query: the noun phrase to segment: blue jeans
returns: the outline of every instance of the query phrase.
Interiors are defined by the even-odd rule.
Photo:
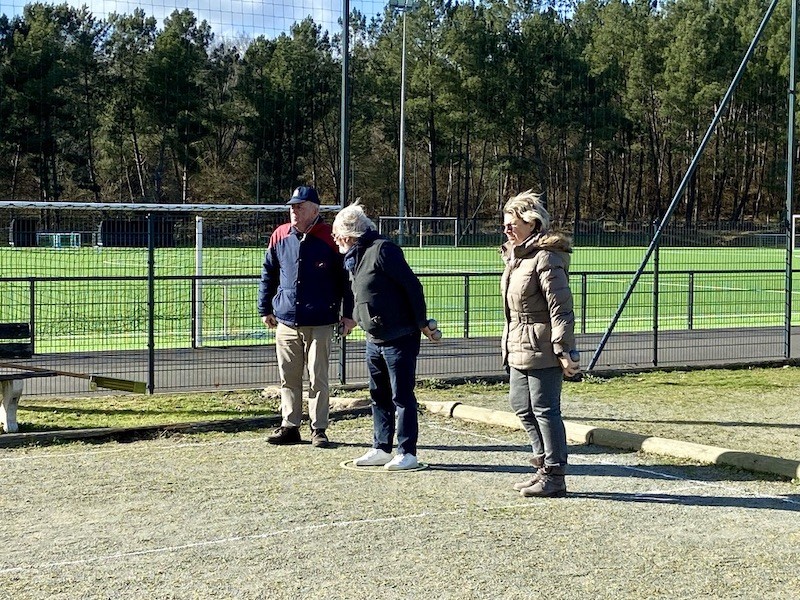
[[[563,474],[567,466],[567,444],[565,428],[562,417],[560,404],[563,375],[560,367],[526,370],[518,370],[512,367],[509,373],[510,392],[509,396],[511,407],[519,418],[529,437],[534,455],[544,455],[544,466],[554,468],[556,472]]]
[[[398,453],[417,455],[418,427],[417,402],[414,392],[416,380],[416,363],[420,348],[420,333],[415,333],[381,344],[376,344],[368,340],[366,344],[366,361],[370,377],[369,384],[372,405],[373,427],[373,447],[388,452],[392,451],[395,430],[397,431]]]

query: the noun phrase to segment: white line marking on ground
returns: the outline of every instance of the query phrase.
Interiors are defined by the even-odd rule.
[[[150,549],[110,554],[65,561],[57,561],[11,567],[0,569],[0,575],[10,573],[35,570],[41,570],[111,561],[136,557],[176,552],[198,548],[264,539],[289,534],[357,525],[388,523],[414,519],[436,518],[461,514],[477,509],[485,511],[530,508],[534,504],[516,504],[512,505],[489,507],[467,507],[451,510],[434,512],[426,511],[409,515],[401,515],[389,517],[340,521],[313,525],[309,525],[265,533],[214,539],[172,546],[159,547]]]

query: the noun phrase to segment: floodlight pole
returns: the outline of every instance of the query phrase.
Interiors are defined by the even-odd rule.
[[[349,126],[350,122],[349,105],[350,88],[349,73],[349,0],[342,0],[342,64],[341,87],[340,130],[340,203],[343,207],[348,203],[349,191]]]
[[[349,105],[350,91],[349,68],[349,0],[342,0],[342,64],[340,126],[340,203],[342,207],[348,203],[349,193],[349,164],[349,130],[350,120]],[[347,345],[345,336],[341,336],[339,340],[339,380],[342,385],[347,384]]]
[[[796,44],[797,22],[797,6],[798,0],[792,0],[790,38],[788,102],[787,151],[786,205],[785,210],[786,249],[785,266],[785,307],[784,330],[784,358],[788,360],[791,356],[792,297],[793,281],[793,270],[794,223],[793,217],[794,181],[795,139],[794,141],[796,97],[796,65],[797,51]]]
[[[750,45],[704,136],[658,227],[650,244],[612,320],[598,345],[587,367],[589,371],[593,369],[624,310],[647,264],[659,242],[661,236],[684,193],[686,188],[694,173],[701,157],[717,125],[728,106],[729,102],[762,35],[777,4],[778,0],[772,0],[760,25],[752,40]],[[792,0],[794,5],[798,0]]]
[[[399,230],[399,244],[403,246],[403,238],[405,227],[406,206],[405,183],[405,149],[404,145],[405,135],[405,83],[406,79],[405,75],[406,65],[406,16],[407,10],[403,9],[401,64],[401,82],[399,146],[399,209],[398,211],[400,219]]]
[[[398,237],[399,244],[403,246],[405,227],[406,205],[405,170],[405,107],[406,85],[406,15],[408,11],[417,8],[419,4],[416,0],[390,0],[389,6],[402,12],[403,16],[402,23],[401,75],[400,114],[399,141],[399,195],[398,214],[399,218]]]

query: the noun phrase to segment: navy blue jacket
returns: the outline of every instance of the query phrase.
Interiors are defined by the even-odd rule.
[[[331,226],[319,220],[306,234],[301,233],[289,223],[279,226],[272,234],[265,255],[259,288],[258,303],[259,316],[273,314],[279,322],[291,326],[319,326],[337,323],[341,316],[352,318],[353,297],[343,259],[331,237]]]
[[[370,340],[376,343],[384,343],[415,332],[419,334],[422,328],[427,325],[426,304],[422,285],[406,261],[401,248],[392,242],[379,236],[375,230],[367,230],[345,256],[345,265],[350,272],[355,301],[354,318],[362,329],[366,331]]]

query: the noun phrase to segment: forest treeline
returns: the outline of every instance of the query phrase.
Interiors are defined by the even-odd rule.
[[[648,0],[584,0],[567,13],[533,1],[424,1],[406,16],[405,178],[408,213],[419,216],[494,217],[508,195],[530,188],[544,193],[557,220],[652,221],[664,213],[768,7],[764,0],[675,0],[657,4]],[[141,10],[97,19],[88,9],[32,2],[17,17],[0,16],[0,198],[51,201],[213,203],[281,203],[298,183],[316,184],[326,202],[339,202],[341,34],[324,31],[309,18],[276,38],[221,40],[189,10],[177,10],[161,23]],[[759,221],[781,217],[785,199],[790,4],[780,3],[675,215],[686,223]],[[377,214],[397,214],[402,15],[389,10],[371,19],[354,10],[350,22],[350,191]]]

